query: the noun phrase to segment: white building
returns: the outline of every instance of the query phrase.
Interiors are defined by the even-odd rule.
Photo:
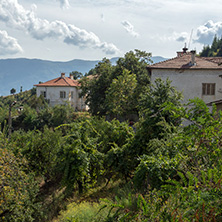
[[[79,88],[80,84],[78,80],[74,80],[72,74],[68,77],[65,76],[65,73],[61,73],[61,76],[52,80],[50,80],[46,82],[34,85],[36,86],[36,89],[37,97],[41,96],[39,95],[43,95],[43,97],[49,101],[49,104],[53,106],[59,104],[64,104],[69,103],[78,110],[80,111],[85,110],[88,108],[85,104],[85,99],[80,97],[79,95],[81,91]]]
[[[149,74],[153,83],[156,78],[160,78],[164,80],[168,78],[172,81],[172,85],[176,87],[176,89],[183,92],[184,98],[184,102],[186,102],[190,99],[197,97],[201,98],[205,103],[209,103],[213,101],[220,100],[222,99],[222,57],[199,57],[195,55],[195,51],[187,52],[185,47],[183,52],[177,52],[177,57],[158,63],[148,66]]]

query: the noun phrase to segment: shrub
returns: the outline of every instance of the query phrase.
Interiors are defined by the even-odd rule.
[[[14,154],[6,148],[0,148],[0,188],[1,186],[0,193],[0,217],[1,221],[34,221],[34,215],[37,213],[39,205],[35,202],[38,189],[38,187],[36,183],[32,174],[27,173],[27,164],[24,159],[20,159],[14,156]]]

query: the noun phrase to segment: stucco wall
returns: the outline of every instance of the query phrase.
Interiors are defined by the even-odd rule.
[[[36,90],[37,90],[37,94],[38,98],[41,94],[41,91],[46,91],[46,100],[47,98],[52,106],[53,106],[57,104],[63,104],[67,102],[70,102],[71,105],[79,110],[87,109],[86,108],[84,101],[84,99],[80,98],[79,97],[80,90],[79,90],[75,87],[40,87],[38,86]],[[60,91],[65,91],[66,93],[66,98],[60,98]],[[71,92],[73,92],[73,98],[71,98]]]
[[[158,78],[165,80],[168,78],[172,81],[171,85],[175,86],[178,90],[183,92],[184,98],[184,102],[186,102],[190,99],[195,98],[193,97],[198,97],[202,99],[207,103],[212,101],[217,100],[222,98],[222,78],[218,76],[221,75],[222,71],[218,70],[180,70],[154,69],[151,74],[151,80],[153,83],[155,79]],[[202,95],[202,83],[216,83],[215,95]]]

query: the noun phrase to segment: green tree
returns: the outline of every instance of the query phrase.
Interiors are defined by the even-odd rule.
[[[63,184],[67,187],[67,191],[72,192],[75,186],[78,185],[79,194],[85,190],[90,187],[97,182],[98,177],[103,173],[103,156],[97,149],[98,132],[97,131],[92,124],[91,120],[82,120],[82,121],[71,123],[73,124],[60,126],[61,129],[66,132],[66,136],[64,138],[64,142],[58,155],[59,159],[58,166],[63,176]]]
[[[118,78],[116,77],[124,74],[125,70],[128,70],[129,74],[135,74],[136,76],[136,80],[137,82],[136,87],[134,90],[133,97],[131,97],[131,103],[135,105],[131,106],[131,110],[128,109],[128,112],[131,113],[138,114],[138,99],[140,95],[140,94],[144,92],[145,88],[150,82],[150,78],[147,69],[147,65],[153,62],[150,60],[151,53],[148,53],[144,51],[141,51],[136,49],[134,52],[132,51],[126,53],[123,58],[119,58],[115,67],[114,74],[114,78]]]
[[[212,43],[211,48],[211,49],[213,52],[217,52],[219,39],[218,39],[216,35],[215,36]]]
[[[37,119],[38,118],[38,114],[36,110],[27,105],[24,105],[23,110],[17,118],[13,119],[13,127],[16,129],[23,129],[27,131],[30,130],[34,130],[37,126],[39,123]]]
[[[59,159],[58,166],[62,173],[63,177],[63,182],[67,187],[68,190],[73,190],[77,184],[80,193],[96,184],[106,179],[107,183],[111,179],[126,177],[129,175],[127,164],[128,162],[122,161],[128,158],[124,152],[124,147],[134,135],[132,130],[127,123],[120,123],[117,119],[110,122],[101,119],[91,118],[89,119],[85,119],[77,120],[70,124],[60,126],[58,129],[61,129],[64,135],[64,141],[58,156]]]
[[[60,145],[62,137],[60,131],[54,131],[49,129],[45,126],[42,132],[40,131],[31,131],[25,132],[20,130],[13,133],[12,138],[13,143],[15,144],[14,153],[20,152],[27,160],[29,164],[31,170],[38,176],[43,176],[45,181],[46,182],[50,181],[56,174],[57,159],[57,155],[60,149]]]
[[[147,65],[153,62],[152,61],[150,58],[151,57],[151,53],[146,53],[148,52],[137,50],[136,48],[135,52],[131,51],[126,53],[123,58],[119,58],[119,59],[115,68],[115,74],[116,76],[124,74],[123,73],[124,69],[126,69],[132,74],[136,74],[138,84],[138,88],[142,89],[141,88],[142,86],[146,86],[150,81],[149,76],[147,70]]]
[[[200,54],[201,57],[209,57],[210,55],[210,46],[208,45],[209,46],[204,46],[201,53]]]
[[[122,218],[129,219],[133,216],[134,220],[169,221],[220,221],[222,218],[221,202],[222,190],[221,181],[222,177],[221,158],[222,153],[221,144],[221,112],[217,113],[215,106],[211,113],[205,103],[199,99],[194,99],[184,106],[179,107],[170,103],[164,107],[173,120],[179,117],[189,120],[190,124],[183,127],[171,124],[164,121],[160,122],[162,129],[162,137],[151,139],[148,145],[150,152],[140,156],[140,162],[134,174],[134,183],[139,189],[143,188],[144,196],[136,194],[138,204],[136,208],[131,209],[115,202],[112,206],[116,206],[116,216],[115,220]],[[128,201],[133,199],[129,196]]]
[[[80,79],[84,76],[83,75],[81,72],[77,71],[73,71],[69,74],[72,75],[75,80]]]
[[[99,132],[98,147],[99,151],[104,154],[104,168],[105,170],[103,174],[107,181],[107,184],[111,179],[115,179],[124,178],[126,182],[131,176],[132,172],[132,168],[130,158],[132,157],[129,148],[134,137],[134,133],[133,129],[129,126],[127,122],[121,122],[121,124],[118,120],[114,119],[110,122],[106,121],[100,121],[97,127]]]
[[[101,62],[98,63],[94,69],[89,72],[93,74],[94,78],[89,78],[85,77],[83,81],[81,81],[82,94],[88,96],[86,101],[90,107],[90,111],[93,115],[97,115],[102,116],[107,114],[105,113],[112,112],[108,109],[111,108],[107,106],[109,103],[110,95],[107,101],[107,93],[111,94],[112,89],[109,89],[112,83],[115,78],[116,80],[119,76],[126,75],[126,70],[130,74],[135,74],[136,76],[137,86],[134,91],[134,95],[132,101],[135,105],[130,112],[137,112],[137,108],[138,96],[143,92],[144,88],[150,81],[146,66],[151,62],[150,58],[151,54],[139,50],[135,50],[135,52],[131,51],[125,54],[124,58],[119,58],[115,66],[112,66],[109,60],[105,59]],[[122,89],[126,91],[129,89]],[[129,87],[125,85],[127,88]]]
[[[167,109],[168,105],[171,104],[178,108],[182,106],[181,101],[182,97],[182,93],[178,92],[175,87],[171,86],[171,81],[167,79],[165,83],[162,79],[156,79],[154,83],[146,87],[146,91],[142,94],[139,100],[139,110],[140,118],[139,123],[137,127],[135,138],[133,144],[132,151],[136,146],[137,148],[133,155],[141,155],[145,153],[149,153],[149,149],[148,145],[151,139],[157,138],[161,138],[164,129],[160,123],[164,121],[171,124],[178,125],[181,119],[172,117],[170,110]]]
[[[211,46],[207,45],[209,46],[204,46],[201,52],[200,51],[200,56],[205,57],[217,57],[222,56],[222,38],[218,38],[215,34],[214,40],[213,38],[212,44]]]
[[[52,111],[51,126],[56,127],[62,124],[68,123],[72,121],[72,118],[74,118],[74,111],[75,111],[73,107],[72,107],[68,104],[66,105],[57,105],[53,107]]]
[[[105,93],[109,87],[112,81],[113,77],[112,78],[113,72],[113,68],[111,63],[109,59],[104,58],[103,60],[96,65],[95,70],[94,68],[96,74],[92,76],[94,77],[93,78],[89,78],[85,77],[81,82],[82,93],[87,96],[86,97],[86,102],[89,106],[90,110],[89,110],[93,115],[97,115],[102,116],[106,114],[107,110],[106,95]]]
[[[117,77],[117,79],[113,79],[113,80],[110,86],[106,92],[106,100],[108,109],[107,113],[113,115],[117,117],[126,115],[135,110],[136,104],[134,98],[134,96],[137,85],[136,75],[134,74],[130,74],[130,71],[126,70],[123,70],[123,74]]]
[[[177,91],[175,87],[171,86],[171,82],[168,78],[165,83],[164,81],[160,79],[156,79],[155,82],[148,87],[146,88],[146,92],[143,94],[141,94],[139,105],[140,109],[141,125],[145,124],[146,131],[148,129],[147,133],[149,138],[154,138],[159,136],[161,131],[161,127],[158,126],[158,123],[164,119],[166,122],[171,123],[177,123],[177,119],[173,119],[170,115],[170,112],[164,108],[170,103],[180,107],[182,106],[181,102],[183,97],[181,92]]]
[[[10,91],[10,93],[14,95],[16,91],[15,88],[12,88]]]

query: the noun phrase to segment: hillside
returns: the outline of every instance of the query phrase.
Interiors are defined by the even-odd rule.
[[[18,91],[19,93],[21,85],[23,88],[23,90],[32,89],[33,85],[39,83],[39,80],[43,82],[57,77],[62,72],[69,73],[73,71],[78,71],[84,74],[94,67],[99,61],[95,61],[81,60],[77,59],[65,62],[59,62],[36,59],[16,58],[18,59],[0,59],[0,96],[4,96],[9,94],[11,89],[15,88],[17,93]],[[157,62],[165,60],[165,58],[157,56],[152,58],[153,62]],[[111,60],[114,65],[118,58],[112,58]]]

